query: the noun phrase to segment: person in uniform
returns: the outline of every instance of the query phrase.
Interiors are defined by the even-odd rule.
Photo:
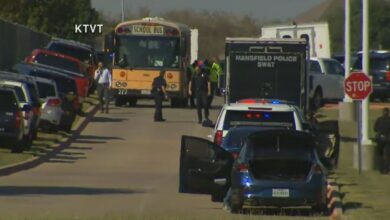
[[[112,83],[112,77],[110,71],[106,68],[104,66],[102,62],[98,62],[98,67],[95,72],[95,80],[97,83],[98,93],[102,114],[105,110],[105,114],[109,112],[109,104],[110,90]]]
[[[388,173],[390,168],[390,124],[389,109],[384,107],[382,116],[381,116],[375,121],[374,130],[376,133],[376,140],[378,145],[379,151],[383,159],[382,164],[382,173]]]
[[[155,108],[154,121],[156,122],[160,122],[165,121],[165,120],[162,115],[162,105],[164,98],[167,99],[166,87],[167,85],[166,81],[164,78],[165,74],[165,70],[161,70],[160,73],[160,75],[158,77],[154,78],[152,85],[152,92],[154,97],[155,103]]]
[[[188,84],[188,88],[191,81],[196,74],[196,69],[198,65],[198,61],[196,59],[188,68],[187,72]],[[194,93],[195,95],[194,89],[192,89],[192,94],[190,95],[189,93],[190,105],[193,109],[195,106],[195,98]]]
[[[202,65],[196,68],[196,74],[191,81],[189,85],[189,95],[192,95],[193,90],[195,93],[196,102],[198,118],[198,123],[202,123],[202,107],[204,111],[204,116],[206,120],[209,120],[209,111],[208,100],[208,96],[210,96],[211,91],[211,87],[208,75],[206,73],[204,67],[204,65]]]

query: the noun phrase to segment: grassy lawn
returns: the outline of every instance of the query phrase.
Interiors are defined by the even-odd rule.
[[[9,149],[0,148],[0,167],[22,162],[33,158],[39,156],[44,155],[52,150],[56,143],[58,143],[64,138],[69,137],[67,136],[71,135],[64,132],[60,131],[56,133],[47,133],[39,132],[37,140],[34,141],[31,150],[21,153],[17,154],[10,153]],[[83,113],[87,111],[89,107],[98,103],[97,96],[93,95],[90,97],[86,98],[82,106]],[[82,118],[78,115],[74,123],[75,124]]]
[[[339,167],[334,176],[341,187],[341,193],[345,214],[345,219],[355,220],[390,219],[390,175],[382,175],[377,171],[363,171],[362,175],[359,175],[357,170],[353,168],[353,145],[356,141],[352,138],[356,138],[356,123],[349,122],[340,124],[341,135],[344,139],[341,146],[340,152]],[[337,119],[338,115],[338,110],[320,110],[319,115],[321,120],[333,119]],[[374,137],[373,126],[375,119],[381,114],[381,110],[370,110],[370,137]]]

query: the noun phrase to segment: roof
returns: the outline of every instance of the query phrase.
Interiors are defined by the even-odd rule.
[[[73,61],[74,62],[78,62],[76,63],[80,66],[82,66],[82,62],[76,58],[73,57],[65,54],[63,54],[56,52],[45,49],[35,49],[34,51],[33,49],[32,55],[37,55],[38,53],[42,53],[54,56],[63,58],[69,60]]]
[[[234,103],[230,104],[225,104],[223,108],[227,110],[262,110],[261,108],[265,109],[263,110],[282,111],[296,111],[296,109],[293,105],[287,104],[269,104],[271,103],[265,104],[258,103],[254,104]],[[254,109],[249,109],[252,108]]]
[[[152,22],[158,24],[169,26],[172,26],[178,29],[182,32],[182,31],[186,31],[190,32],[190,28],[187,25],[180,23],[172,21],[169,21],[162,18],[156,17],[146,18],[135,20],[126,21],[118,24],[115,28],[116,29],[121,26],[134,24],[137,23],[141,23]]]
[[[274,42],[293,43],[298,43],[296,42],[302,43],[306,43],[306,41],[305,39],[297,38],[298,39],[290,38],[276,38],[278,39],[272,38],[245,38],[241,37],[235,38],[227,37],[226,40],[227,43],[236,42],[252,43],[253,42]]]
[[[76,41],[64,39],[58,38],[52,38],[48,45],[50,45],[52,43],[57,43],[66,45],[71,46],[77,47],[89,50],[94,50],[94,49],[91,45],[83,43]]]
[[[70,79],[75,79],[70,76],[64,73],[66,71],[61,69],[36,63],[27,63],[23,62],[15,65],[14,68],[17,71],[21,73],[23,73],[23,68],[25,67],[33,71],[38,71],[47,73],[62,77]]]

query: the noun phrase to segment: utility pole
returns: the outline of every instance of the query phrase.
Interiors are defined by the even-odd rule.
[[[125,18],[124,17],[124,0],[121,0],[121,19],[123,23],[124,21]]]
[[[363,72],[368,75],[370,70],[369,67],[369,0],[363,0],[363,60]],[[361,140],[363,144],[371,144],[371,140],[369,138],[369,117],[368,113],[369,107],[369,98],[365,98],[367,99],[363,100],[362,107],[362,140]]]
[[[351,64],[351,46],[350,48],[351,42],[351,38],[350,34],[351,32],[350,28],[351,20],[351,15],[350,13],[351,9],[350,0],[345,0],[345,29],[344,33],[345,53],[344,59],[345,58],[344,62],[345,74],[345,79],[347,79],[350,74]],[[349,96],[345,95],[344,98],[344,102],[352,102],[352,100]]]

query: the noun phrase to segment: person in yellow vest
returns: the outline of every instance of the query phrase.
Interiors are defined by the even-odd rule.
[[[213,62],[211,66],[210,73],[210,77],[211,87],[211,94],[209,98],[209,106],[211,109],[211,104],[216,93],[218,88],[218,84],[219,76],[223,74],[222,68],[221,67],[217,58],[213,58]]]

